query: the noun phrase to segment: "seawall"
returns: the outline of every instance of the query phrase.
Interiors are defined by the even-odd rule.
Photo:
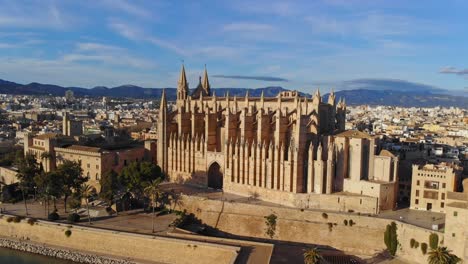
[[[137,262],[153,263],[223,263],[230,264],[234,263],[240,250],[240,247],[213,244],[201,242],[179,239],[137,234],[99,229],[75,225],[62,224],[39,220],[30,225],[25,219],[17,223],[13,221],[8,222],[7,219],[13,216],[4,215],[0,215],[0,232],[1,236],[18,240],[44,244],[53,247],[62,247],[72,250],[88,252],[92,254],[110,256],[120,259],[126,259]],[[67,237],[64,233],[68,230],[72,233]]]

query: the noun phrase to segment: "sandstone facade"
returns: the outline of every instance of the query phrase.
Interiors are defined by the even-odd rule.
[[[295,91],[282,92],[276,97],[252,97],[248,94],[243,98],[226,95],[218,98],[211,89],[206,69],[197,88],[190,96],[184,67],[182,67],[177,90],[177,100],[174,109],[170,109],[164,93],[162,97],[158,123],[157,163],[172,181],[196,184],[238,193],[248,195],[249,187],[255,187],[257,195],[261,198],[268,191],[284,192],[297,194],[312,193],[321,195],[337,193],[358,195],[377,198],[376,211],[393,208],[395,204],[398,158],[384,151],[381,154],[377,139],[359,131],[345,131],[346,103],[341,98],[337,104],[333,91],[325,103],[318,90],[312,98],[302,97]]]

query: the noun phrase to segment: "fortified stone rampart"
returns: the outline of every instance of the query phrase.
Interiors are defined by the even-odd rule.
[[[30,241],[57,247],[63,247],[79,251],[91,252],[95,254],[110,255],[125,259],[131,258],[138,261],[161,263],[194,263],[194,259],[199,263],[226,263],[233,264],[238,255],[239,247],[213,244],[172,238],[168,238],[99,229],[80,226],[54,223],[43,221],[38,221],[32,225],[23,220],[19,223],[7,222],[8,215],[2,215],[0,222],[0,234],[4,237]],[[68,238],[65,234],[65,230],[70,230],[71,234]]]
[[[266,221],[264,217],[274,213],[277,217],[276,229],[273,240],[325,245],[357,255],[372,255],[382,252],[386,248],[384,242],[385,227],[394,220],[348,213],[339,213],[311,210],[224,201],[184,195],[179,205],[180,209],[184,209],[194,214],[204,223],[228,234],[237,236],[270,239],[266,233]],[[398,240],[400,245],[396,255],[407,263],[427,263],[427,255],[423,254],[420,247],[416,248],[411,248],[411,238],[420,244],[425,243],[429,245],[429,234],[436,233],[439,237],[439,241],[443,240],[444,234],[397,221],[396,220]],[[450,248],[452,245],[444,245]]]

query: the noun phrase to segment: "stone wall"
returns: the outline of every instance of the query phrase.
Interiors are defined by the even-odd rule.
[[[17,183],[18,182],[17,173],[18,173],[17,170],[10,167],[0,167],[0,181],[8,185],[9,184]]]
[[[270,239],[266,234],[265,216],[274,214],[278,217],[274,240],[325,245],[357,255],[371,255],[381,252],[385,249],[384,238],[385,227],[393,220],[347,213],[337,213],[298,209],[293,208],[259,205],[207,199],[198,197],[184,196],[180,207],[195,215],[204,223],[232,235],[257,238]],[[432,231],[396,221],[398,229],[398,239],[401,245],[396,253],[399,258],[410,263],[427,263],[426,257],[421,252],[420,248],[416,249],[410,247],[411,237],[420,243],[424,242],[429,243],[429,235]],[[438,232],[439,240],[443,240],[443,234]],[[351,219],[354,224],[350,225]],[[346,220],[348,224],[344,225]]]
[[[352,194],[342,194],[338,193],[330,194],[302,193],[293,193],[284,191],[274,190],[253,186],[240,184],[229,182],[225,180],[223,189],[228,192],[245,196],[253,196],[263,201],[272,202],[280,205],[299,208],[310,209],[319,209],[342,212],[352,211],[367,214],[377,214],[379,211],[377,198],[368,196]]]
[[[79,251],[91,252],[97,255],[110,255],[126,259],[129,258],[138,261],[165,263],[193,263],[194,258],[199,263],[234,263],[240,248],[231,246],[218,245],[194,241],[135,234],[124,232],[110,231],[101,229],[70,225],[52,223],[44,221],[39,221],[32,225],[23,220],[19,223],[7,222],[8,216],[3,215],[0,221],[0,234],[4,237],[30,241],[57,247],[63,247]],[[65,230],[71,230],[72,234],[69,238],[65,234]]]

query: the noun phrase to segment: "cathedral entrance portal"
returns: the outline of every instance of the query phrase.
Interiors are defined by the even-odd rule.
[[[216,162],[215,162],[211,164],[208,171],[208,187],[216,189],[222,189],[223,187],[223,175],[220,169],[220,165]]]

